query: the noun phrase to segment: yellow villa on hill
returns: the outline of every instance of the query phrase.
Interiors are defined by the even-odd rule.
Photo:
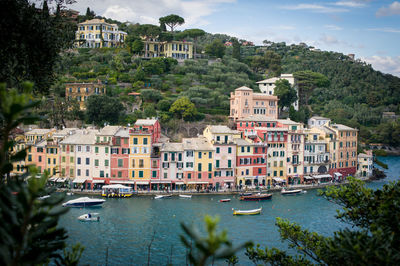
[[[151,39],[147,41],[143,40],[144,43],[147,47],[144,48],[144,57],[150,58],[157,57],[167,57],[177,59],[193,59],[193,43],[185,41],[174,41],[162,42],[155,39]],[[147,55],[146,53],[147,50]]]

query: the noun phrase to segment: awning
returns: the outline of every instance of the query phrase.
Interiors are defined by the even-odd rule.
[[[209,182],[205,181],[190,181],[192,182],[188,182],[188,184],[209,184]]]
[[[149,181],[136,181],[136,184],[139,185],[148,185],[149,183]]]
[[[134,181],[126,180],[111,180],[110,183],[113,184],[134,184]]]
[[[92,180],[92,183],[97,184],[105,183],[105,180]]]
[[[342,177],[342,174],[338,172],[335,172],[334,175],[338,177]]]
[[[151,180],[152,185],[153,184],[162,183],[171,183],[171,180]]]
[[[57,179],[57,177],[52,177],[47,180],[49,181],[56,181]]]
[[[324,174],[326,175],[317,175],[313,176],[313,178],[318,179],[327,178],[331,178],[332,176],[328,174]]]
[[[235,181],[233,180],[224,180],[225,183],[233,183]]]
[[[274,177],[273,180],[277,182],[285,182],[282,178]]]
[[[64,183],[66,180],[66,178],[59,178],[55,181],[58,183]]]
[[[184,185],[184,182],[180,181],[175,182],[176,185]]]
[[[304,179],[311,180],[309,179],[314,179],[310,176],[304,176]]]
[[[79,183],[79,184],[83,183],[88,179],[86,178],[77,178],[73,180],[73,183]]]

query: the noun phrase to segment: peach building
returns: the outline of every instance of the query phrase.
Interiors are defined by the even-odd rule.
[[[235,92],[231,93],[230,102],[230,118],[234,120],[245,118],[252,115],[261,115],[267,118],[278,119],[278,97],[273,95],[269,95],[261,93],[254,93],[252,89],[243,86],[236,89]]]

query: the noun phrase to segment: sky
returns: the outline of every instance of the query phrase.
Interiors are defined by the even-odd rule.
[[[69,7],[85,14],[87,6],[99,15],[125,22],[158,24],[158,18],[171,14],[177,14],[185,19],[185,24],[176,29],[183,30],[189,28],[200,28],[211,33],[221,33],[248,40],[260,45],[265,40],[276,42],[284,42],[288,44],[304,42],[322,50],[340,52],[347,54],[355,54],[356,59],[360,59],[372,65],[374,69],[400,77],[400,1],[386,0],[308,0],[304,1],[292,0],[281,0],[277,1],[267,0],[79,0]]]

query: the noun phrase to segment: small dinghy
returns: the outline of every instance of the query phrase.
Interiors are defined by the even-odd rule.
[[[87,222],[96,221],[100,221],[99,213],[86,213],[88,214],[84,214],[78,217],[78,220],[83,221],[89,221]]]
[[[181,198],[188,199],[192,198],[192,195],[184,195],[180,194],[179,197]]]
[[[229,202],[232,200],[228,198],[226,199],[221,199],[218,201],[223,202]]]
[[[43,200],[50,197],[50,195],[46,195],[38,198],[39,200]]]
[[[246,210],[234,210],[233,208],[233,215],[256,215],[261,213],[262,209],[262,207],[258,209]]]
[[[153,198],[156,199],[170,198],[173,196],[171,195],[157,195]]]
[[[289,190],[285,190],[284,187],[281,191],[281,194],[284,195],[289,195],[298,194],[302,192],[302,190],[301,189]]]

